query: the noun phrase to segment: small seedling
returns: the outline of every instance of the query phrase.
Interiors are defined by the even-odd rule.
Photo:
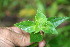
[[[30,33],[30,42],[39,42],[43,40],[44,36],[44,34],[58,34],[58,33],[55,28],[58,26],[64,21],[70,18],[68,17],[54,17],[46,18],[46,17],[42,12],[42,11],[38,9],[37,12],[36,17],[35,15],[35,20],[33,21],[23,21],[19,23],[14,24],[15,26],[29,33]]]

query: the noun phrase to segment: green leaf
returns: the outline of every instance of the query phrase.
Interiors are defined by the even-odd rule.
[[[47,27],[50,29],[46,30],[48,29],[46,28],[45,27],[43,31],[48,34],[58,34],[58,33],[55,28],[51,27]]]
[[[53,24],[49,21],[47,21],[47,23],[42,27],[42,31],[49,34],[58,34],[58,33],[55,28]]]
[[[30,35],[30,42],[39,42],[43,40],[43,36],[39,33],[34,33],[36,34],[32,33]]]
[[[15,26],[18,27],[23,30],[27,32],[31,33],[35,31],[35,26],[34,28],[35,23],[31,21],[22,21],[24,22],[16,23]]]
[[[35,32],[33,33],[38,33],[41,29],[41,27],[37,25],[35,25]]]
[[[43,24],[44,25],[46,23],[47,19],[45,15],[41,12],[42,11],[38,9],[37,12],[36,16],[35,17],[35,25],[36,23],[35,28],[35,33],[38,33],[41,29]]]
[[[42,11],[38,9],[37,12],[36,16],[35,17],[35,22],[38,24],[42,24],[46,22],[47,20],[46,16],[42,13]]]
[[[55,27],[59,26],[61,23],[70,18],[68,17],[61,17],[55,18],[57,17],[52,17],[47,19],[51,22],[52,22],[52,23],[54,26]]]

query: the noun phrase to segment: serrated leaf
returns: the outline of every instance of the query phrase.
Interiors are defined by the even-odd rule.
[[[22,21],[24,22],[16,23],[15,26],[18,27],[23,30],[27,32],[31,33],[35,31],[35,26],[34,28],[35,23],[31,21]]]
[[[59,26],[61,23],[70,18],[68,17],[57,17],[59,18],[51,17],[53,18],[48,18],[49,21],[52,22],[52,23],[54,26],[55,27]]]
[[[47,20],[46,16],[40,11],[42,10],[37,10],[37,13],[35,17],[35,22],[39,22],[37,23],[42,24],[46,22]]]
[[[46,21],[48,22],[45,24],[46,25],[42,27],[42,31],[49,34],[58,34],[58,33],[53,25],[50,21]]]
[[[47,28],[43,30],[45,33],[50,34],[58,34],[58,33],[55,28],[49,27],[48,28],[50,29],[47,29]]]
[[[38,9],[37,12],[36,17],[35,15],[35,19],[36,29],[35,27],[36,32],[35,30],[36,33],[40,31],[42,27],[42,25],[46,23],[47,19],[45,15],[41,12],[42,11]]]
[[[34,33],[36,34],[32,33],[30,35],[30,42],[39,42],[43,40],[43,36],[39,33]]]

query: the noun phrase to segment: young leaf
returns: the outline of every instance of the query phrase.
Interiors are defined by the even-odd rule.
[[[55,27],[59,26],[61,23],[70,18],[68,17],[57,17],[59,18],[51,17],[53,18],[49,18],[47,19],[51,21],[49,22],[52,22],[54,26]]]
[[[38,9],[37,12],[36,16],[35,17],[35,25],[36,23],[35,28],[35,33],[38,33],[41,29],[43,24],[45,24],[47,20],[46,16],[41,12],[42,11]]]
[[[18,27],[23,30],[30,33],[34,32],[35,29],[34,28],[35,23],[31,21],[22,21],[24,22],[16,23],[15,26]]]
[[[34,33],[36,34],[32,33],[30,35],[30,42],[39,42],[43,40],[43,36],[39,33]]]
[[[46,22],[47,20],[46,16],[41,12],[42,11],[38,9],[37,12],[36,16],[35,17],[35,22],[38,24],[42,24]]]

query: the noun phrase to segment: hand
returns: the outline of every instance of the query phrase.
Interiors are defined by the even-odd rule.
[[[30,43],[30,37],[29,33],[26,32],[21,30],[22,29],[20,29],[16,27],[1,27],[0,30],[0,47],[10,47],[21,46],[19,47],[24,46],[22,47],[28,46],[32,44],[34,43]],[[39,47],[44,47],[45,45],[45,41],[44,40],[40,42],[39,43]]]

